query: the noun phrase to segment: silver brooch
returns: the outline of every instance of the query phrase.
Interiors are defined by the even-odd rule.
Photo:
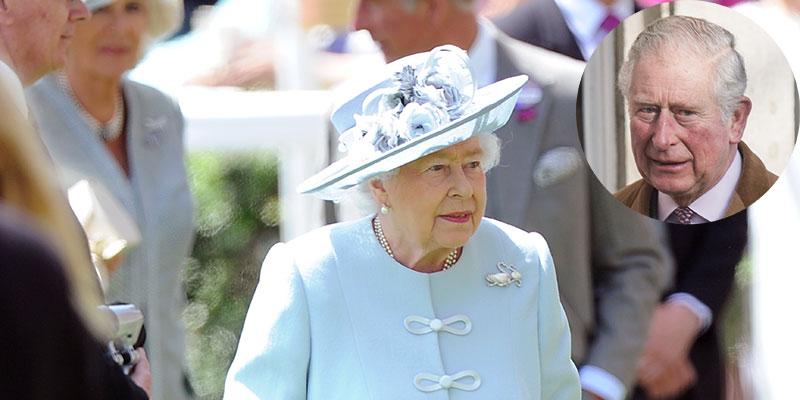
[[[487,274],[485,278],[488,286],[493,287],[491,286],[506,287],[513,283],[515,283],[520,288],[522,276],[520,272],[514,267],[503,262],[497,262],[497,268],[500,272],[499,273]]]
[[[147,133],[144,138],[146,145],[153,147],[160,145],[161,139],[168,121],[166,117],[162,116],[157,117],[149,117],[145,119],[144,124],[145,129]]]

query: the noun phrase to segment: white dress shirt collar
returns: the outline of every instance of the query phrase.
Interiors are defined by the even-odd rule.
[[[483,87],[495,82],[497,73],[497,62],[496,58],[497,52],[497,45],[491,32],[497,29],[487,20],[482,17],[478,19],[478,31],[475,39],[468,52],[470,60],[469,62],[477,87]]]
[[[742,158],[737,150],[733,161],[724,175],[718,183],[705,193],[688,206],[696,213],[691,220],[691,224],[715,221],[723,217],[733,195],[742,172]],[[678,206],[676,202],[668,195],[658,192],[658,215],[660,220],[664,221]]]
[[[28,118],[28,109],[24,93],[23,86],[17,74],[4,62],[0,60],[0,84],[7,93],[6,94],[11,96],[13,102],[25,118]]]
[[[568,27],[575,37],[584,59],[588,59],[605,35],[598,32],[598,28],[606,16],[609,9],[620,21],[633,14],[634,8],[634,2],[630,0],[617,0],[610,8],[595,0],[554,0],[561,12]]]

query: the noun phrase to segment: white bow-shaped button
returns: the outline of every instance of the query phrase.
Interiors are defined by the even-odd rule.
[[[492,274],[487,274],[485,278],[489,287],[493,286],[504,287],[514,283],[519,287],[521,286],[522,275],[516,268],[503,262],[498,262],[497,269],[501,272]]]
[[[438,376],[430,373],[420,373],[415,376],[414,380],[414,384],[417,389],[423,392],[431,392],[439,390],[457,389],[467,391],[475,391],[481,384],[481,380],[479,374],[473,370],[465,370],[451,376],[449,375]],[[465,378],[472,378],[472,382],[468,383],[458,382]],[[426,381],[431,383],[424,383]]]
[[[472,323],[466,315],[459,314],[442,320],[437,318],[431,319],[413,315],[405,318],[404,323],[405,328],[410,332],[417,335],[421,335],[433,332],[438,332],[442,331],[461,336],[466,335],[471,331]],[[457,323],[464,323],[462,328],[450,326]]]

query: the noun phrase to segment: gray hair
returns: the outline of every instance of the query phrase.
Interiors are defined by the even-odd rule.
[[[725,120],[729,119],[735,110],[747,86],[747,78],[743,58],[735,49],[735,38],[732,33],[720,26],[702,19],[684,16],[671,16],[657,20],[648,26],[636,39],[630,50],[628,58],[623,64],[618,74],[618,88],[626,99],[630,93],[632,74],[636,64],[643,56],[650,54],[658,54],[665,50],[687,53],[715,63],[714,91],[718,104]]]
[[[376,180],[383,182],[387,181],[397,174],[399,167],[392,170],[370,178],[351,189],[354,192],[349,196],[357,208],[366,213],[374,212],[380,206],[373,197],[370,187],[370,183]],[[487,172],[498,164],[500,159],[501,145],[500,139],[492,132],[477,135],[482,151],[481,165],[484,172]]]

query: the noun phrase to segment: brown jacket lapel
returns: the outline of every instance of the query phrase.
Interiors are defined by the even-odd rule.
[[[730,216],[744,209],[760,198],[777,180],[777,176],[768,170],[756,154],[752,152],[744,142],[740,142],[738,148],[739,151],[742,156],[742,173],[736,187],[735,191],[727,208],[725,213],[725,217]]]
[[[738,148],[742,158],[742,173],[726,210],[724,217],[730,216],[742,210],[760,198],[776,181],[777,176],[766,169],[762,161],[749,148],[744,142],[740,142]],[[621,202],[635,211],[653,217],[656,210],[652,209],[651,204],[657,204],[651,200],[656,190],[642,179],[640,179],[615,193],[615,197]]]

